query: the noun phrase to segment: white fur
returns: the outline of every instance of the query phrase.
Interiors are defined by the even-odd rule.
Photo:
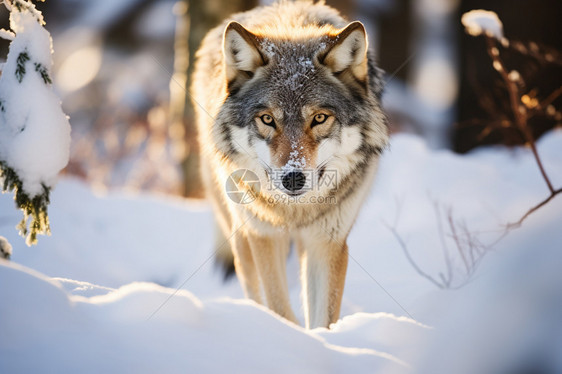
[[[328,138],[321,141],[320,145],[318,146],[317,155],[317,165],[321,164],[331,159],[336,153],[339,145],[337,141],[331,138]]]
[[[342,130],[341,137],[341,143],[334,139],[326,139],[322,141],[318,149],[317,160],[317,166],[327,161],[326,166],[328,170],[336,170],[338,174],[334,176],[332,173],[326,173],[322,181],[321,185],[326,188],[332,188],[337,186],[338,178],[342,178],[350,172],[354,159],[361,156],[354,155],[354,152],[360,147],[362,140],[360,130],[355,127],[347,127]]]
[[[259,139],[255,141],[255,149],[257,156],[261,162],[265,163],[267,165],[272,168],[274,167],[272,163],[271,153],[270,149],[265,140],[264,140]]]
[[[347,155],[352,153],[356,151],[360,147],[362,140],[360,130],[356,127],[344,127],[341,134],[341,145],[339,148],[340,154]]]
[[[236,150],[242,154],[246,155],[249,149],[251,149],[249,144],[248,133],[246,128],[241,128],[233,126],[231,134],[232,134],[232,142]]]
[[[360,147],[362,140],[360,130],[355,127],[346,127],[342,129],[341,138],[341,142],[331,138],[325,139],[321,142],[318,148],[317,159],[317,165],[321,164],[328,160],[332,159],[333,157],[350,155],[356,151]]]

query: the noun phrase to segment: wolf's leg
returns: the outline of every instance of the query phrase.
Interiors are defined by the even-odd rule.
[[[268,307],[281,316],[297,324],[298,323],[291,307],[289,296],[286,271],[286,264],[289,247],[289,236],[283,236],[267,237],[252,235],[248,237],[253,256],[257,266],[259,275],[263,285]]]
[[[234,256],[234,262],[235,270],[246,297],[262,304],[261,292],[258,274],[252,253],[247,239],[243,233],[240,230],[233,235],[230,242],[232,247],[232,251]]]
[[[302,236],[298,242],[301,266],[301,277],[303,293],[303,300],[306,328],[327,327],[338,320],[339,316],[348,260],[347,244],[343,241],[319,240],[317,236]]]

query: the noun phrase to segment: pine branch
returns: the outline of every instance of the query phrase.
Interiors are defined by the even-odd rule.
[[[50,228],[47,210],[47,207],[50,201],[50,188],[42,183],[43,192],[31,198],[23,189],[22,182],[16,172],[2,161],[0,161],[0,178],[4,179],[2,191],[7,192],[15,191],[14,199],[18,208],[23,211],[24,216],[17,226],[21,236],[26,237],[26,243],[30,245],[37,244],[37,234],[50,235]],[[31,216],[31,221],[28,229],[28,221]]]
[[[24,4],[19,1],[16,0],[13,4],[13,5],[19,12],[23,12],[21,11],[25,10],[29,8]]]
[[[35,67],[35,71],[36,71],[39,73],[45,84],[52,84],[52,81],[46,68],[40,63],[34,63]]]
[[[26,73],[26,68],[25,66],[26,62],[30,60],[29,54],[25,51],[19,54],[16,60],[16,65],[17,63],[15,74],[18,81],[20,83],[22,82],[23,78]]]

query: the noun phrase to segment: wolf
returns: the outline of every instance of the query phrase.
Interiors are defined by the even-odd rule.
[[[347,237],[370,188],[382,153],[388,142],[387,120],[381,107],[382,73],[375,65],[364,26],[358,21],[349,23],[334,9],[321,2],[301,1],[283,1],[234,15],[206,35],[197,53],[191,90],[196,115],[198,138],[202,154],[200,167],[205,193],[212,203],[220,233],[218,256],[227,262],[231,259],[245,295],[259,303],[265,302],[270,309],[286,319],[299,324],[290,304],[286,271],[286,261],[292,244],[299,256],[305,328],[327,327],[338,320],[344,287],[348,258]],[[227,188],[229,182],[251,198],[252,202],[235,201]]]

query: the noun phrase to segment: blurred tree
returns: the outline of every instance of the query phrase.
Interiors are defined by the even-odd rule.
[[[411,0],[396,0],[394,1],[384,1],[375,3],[383,3],[377,7],[369,4],[367,7],[372,9],[370,17],[375,18],[378,24],[379,31],[377,36],[380,44],[377,59],[380,66],[384,71],[405,82],[410,74],[409,64],[411,57],[411,42],[413,27],[413,8]],[[363,14],[367,13],[368,9],[361,9]]]
[[[326,4],[336,9],[345,17],[349,20],[354,20],[354,14],[356,10],[356,0],[326,0]]]
[[[199,155],[194,117],[189,91],[195,54],[202,40],[208,31],[233,13],[250,9],[258,5],[258,0],[210,0],[206,1],[194,0],[181,0],[174,6],[177,18],[175,45],[174,73],[170,83],[170,137],[175,140],[175,152],[182,160],[182,165],[184,173],[184,186],[183,195],[189,197],[202,197],[202,190],[198,173]]]

